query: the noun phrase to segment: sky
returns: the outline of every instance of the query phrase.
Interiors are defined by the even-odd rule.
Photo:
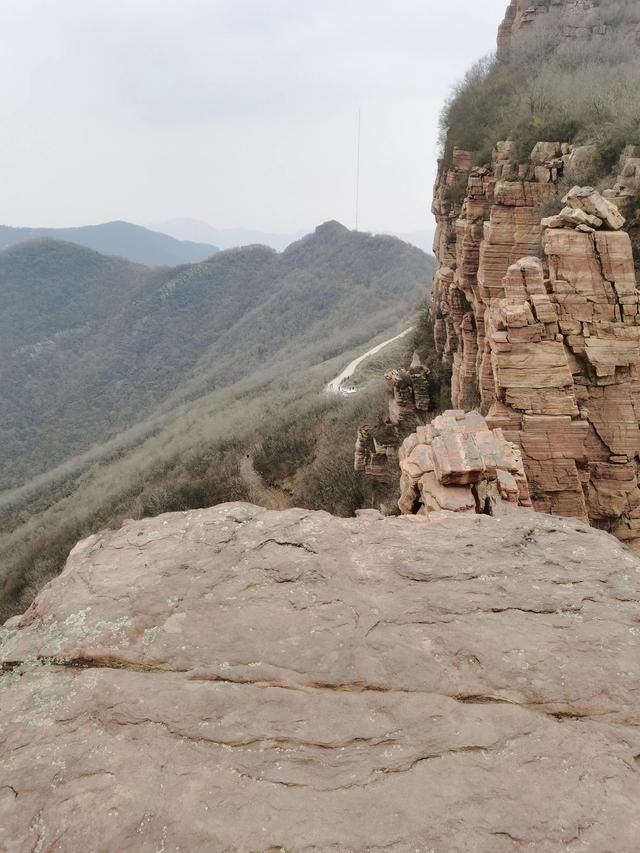
[[[0,223],[19,226],[72,226],[122,219],[144,224],[182,217],[201,219],[219,228],[242,227],[278,232],[298,231],[333,218],[354,227],[358,112],[361,117],[359,230],[404,232],[432,227],[429,208],[438,152],[438,115],[449,92],[472,62],[494,49],[497,29],[508,0],[162,0],[0,0]]]

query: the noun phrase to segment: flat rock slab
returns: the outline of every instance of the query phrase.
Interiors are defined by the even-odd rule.
[[[9,621],[2,633],[0,707],[0,851],[21,851],[414,851],[494,853],[505,851],[638,851],[640,840],[640,562],[622,544],[578,522],[519,511],[499,519],[473,515],[420,524],[415,518],[379,519],[374,513],[347,520],[297,509],[277,513],[238,503],[141,521],[86,539],[75,548],[62,575],[44,589],[26,615]]]

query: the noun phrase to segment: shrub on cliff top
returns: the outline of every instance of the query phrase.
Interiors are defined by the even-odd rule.
[[[509,56],[498,58],[491,56],[476,63],[454,90],[441,115],[441,142],[446,162],[455,147],[477,151],[481,162],[487,162],[496,140],[511,139],[516,143],[516,152],[521,160],[526,159],[536,141],[550,139],[571,142],[595,142],[600,150],[605,171],[613,168],[625,144],[640,142],[640,49],[636,41],[636,28],[640,21],[640,3],[611,0],[591,11],[589,26],[607,26],[607,35],[588,38],[567,37],[563,12],[554,11],[542,17],[517,39]]]

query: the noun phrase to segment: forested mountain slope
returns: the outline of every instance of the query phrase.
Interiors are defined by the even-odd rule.
[[[160,410],[167,412],[176,404],[238,381],[258,368],[279,364],[283,374],[331,358],[393,325],[416,304],[431,276],[431,259],[397,239],[354,233],[336,223],[328,223],[281,254],[260,246],[218,253],[200,264],[155,270],[111,258],[71,244],[44,240],[20,245],[0,253],[0,411],[0,487],[10,489]]]
[[[374,500],[371,485],[353,470],[353,445],[357,424],[379,416],[383,381],[372,382],[353,399],[322,393],[326,382],[354,357],[408,324],[416,303],[430,287],[434,258],[394,238],[354,233],[334,222],[325,224],[281,254],[259,246],[219,253],[205,263],[165,270],[150,270],[64,243],[42,241],[0,252],[0,382],[2,386],[0,460],[4,490],[0,494],[0,617],[28,603],[43,583],[60,570],[70,548],[82,536],[131,518],[239,499],[261,501],[274,494],[278,505],[302,505],[346,515]]]

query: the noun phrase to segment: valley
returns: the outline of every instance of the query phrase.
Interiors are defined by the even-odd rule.
[[[331,375],[364,348],[376,350],[387,329],[401,328],[430,285],[433,259],[401,241],[351,232],[337,223],[326,223],[282,253],[260,246],[217,253],[204,263],[157,270],[98,254],[66,242],[39,240],[0,251],[0,354],[0,380],[5,391],[0,404],[0,578],[4,588],[2,608],[6,614],[60,568],[73,542],[81,535],[129,516],[140,516],[258,494],[253,469],[247,470],[247,453],[255,462],[267,493],[281,494],[279,482],[285,480],[292,499],[349,514],[370,488],[351,468],[358,413],[370,409],[375,421],[381,414],[382,376],[353,401],[323,399],[321,392]],[[328,430],[332,452],[322,451]]]
[[[21,3],[0,10],[0,42],[9,28],[19,49],[0,53],[13,86],[5,91],[12,165],[26,155],[29,175],[4,179],[15,210],[49,210],[53,221],[72,221],[72,211],[120,210],[121,194],[158,232],[120,221],[71,229],[0,228],[0,641],[0,848],[3,853],[155,853],[182,851],[293,853],[638,853],[640,831],[640,0],[451,0],[450,4],[279,4],[155,3],[150,17],[122,0],[96,8],[70,0],[51,15]],[[221,223],[264,222],[265,229],[212,228],[203,218],[170,219],[175,209]],[[407,239],[357,230],[365,222],[394,222]],[[435,237],[422,218],[430,174]],[[29,130],[35,116],[49,147],[42,158]],[[308,235],[295,230],[311,213],[320,224]],[[484,52],[456,82],[447,75]]]

